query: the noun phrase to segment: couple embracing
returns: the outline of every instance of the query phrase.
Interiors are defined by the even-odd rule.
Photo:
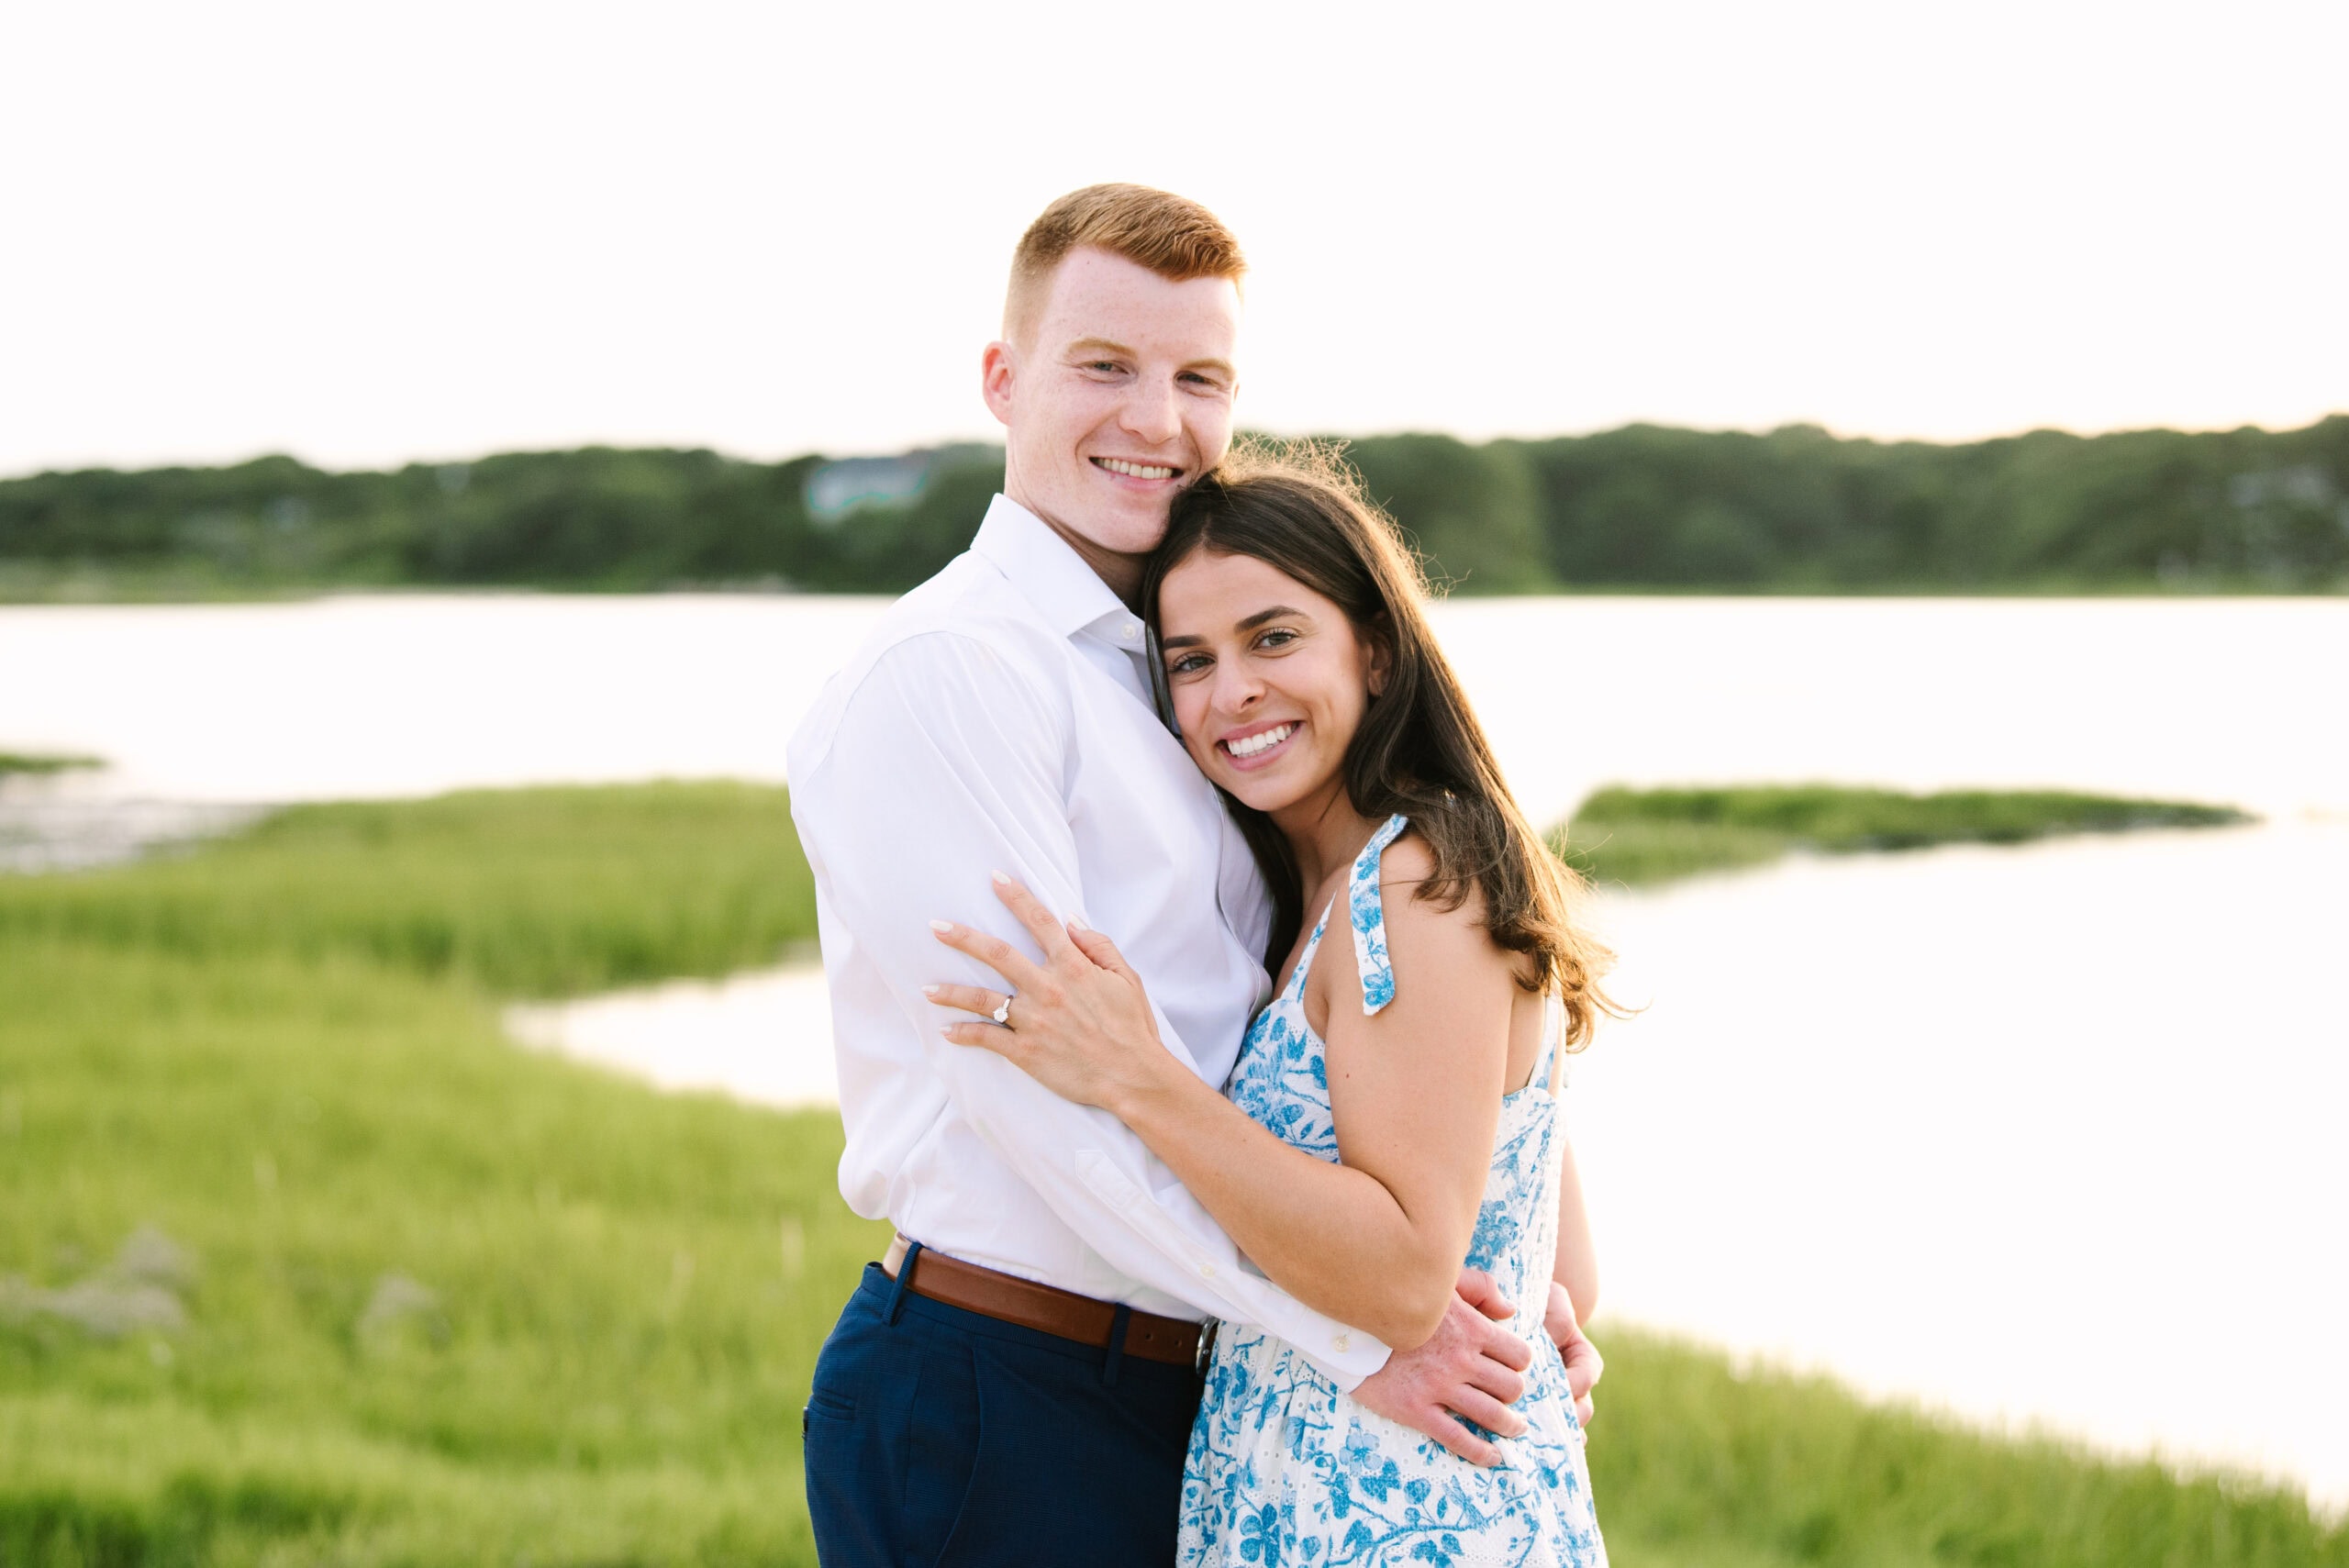
[[[1196,203],[1137,186],[1108,184],[1062,197],[1030,226],[1015,254],[1002,338],[985,352],[983,393],[1007,430],[1007,478],[967,552],[901,600],[828,688],[791,744],[792,806],[816,878],[847,1136],[841,1187],[858,1214],[893,1220],[899,1238],[865,1273],[819,1356],[804,1424],[807,1502],[828,1564],[1592,1564],[1605,1562],[1582,1447],[1598,1357],[1582,1334],[1597,1274],[1559,1106],[1563,1058],[1589,1036],[1607,955],[1572,920],[1570,880],[1521,816],[1425,618],[1413,558],[1333,463],[1231,450],[1242,258],[1230,232]]]

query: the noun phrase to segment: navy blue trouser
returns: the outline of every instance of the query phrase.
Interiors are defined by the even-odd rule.
[[[1100,1351],[903,1292],[877,1264],[870,1264],[819,1355],[803,1425],[807,1499],[822,1568],[1005,1564],[1008,1568],[1140,1568],[1174,1562],[1183,1465],[1199,1393],[1193,1370]]]

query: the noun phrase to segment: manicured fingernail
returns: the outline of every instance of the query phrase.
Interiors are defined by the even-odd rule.
[[[932,931],[943,934],[951,932],[955,929],[952,922],[942,920],[934,919],[930,922]]]
[[[1008,885],[1012,880],[1008,874],[998,870],[991,872],[991,878],[996,885]]]
[[[935,996],[941,988],[936,984],[924,984],[921,988],[922,993],[927,996]]]
[[[1069,924],[1075,929],[1081,931],[1090,931],[1092,928],[1079,917],[1072,915],[1069,918]]]

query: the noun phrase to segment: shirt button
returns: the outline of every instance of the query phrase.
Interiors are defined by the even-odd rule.
[[[1350,1334],[1341,1332],[1333,1337],[1332,1344],[1334,1350],[1340,1352],[1344,1352],[1350,1350]]]
[[[1202,1263],[1199,1267],[1199,1272],[1202,1277],[1211,1279],[1216,1276],[1216,1269],[1212,1263]]]
[[[1124,626],[1123,632],[1124,637],[1129,639],[1138,639],[1141,633],[1141,626],[1137,622],[1129,620]]]

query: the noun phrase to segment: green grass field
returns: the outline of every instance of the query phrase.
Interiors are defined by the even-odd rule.
[[[1953,791],[1928,795],[1821,784],[1635,790],[1618,786],[1598,790],[1577,807],[1568,826],[1552,835],[1553,845],[1596,883],[1639,886],[1766,863],[1800,849],[1830,854],[1898,851],[1963,842],[2011,844],[2061,835],[2239,825],[2254,818],[2231,807],[2053,792]]]
[[[496,1023],[504,1001],[759,963],[813,933],[807,879],[779,791],[725,784],[471,794],[417,803],[301,807],[179,856],[75,876],[0,877],[0,1565],[28,1568],[202,1564],[626,1565],[811,1563],[797,1469],[798,1416],[817,1346],[882,1229],[848,1216],[833,1189],[838,1119],[671,1095],[507,1045]],[[1615,1560],[1628,1568],[1756,1568],[1782,1564],[2349,1564],[2349,1539],[2284,1492],[1990,1440],[1856,1401],[1826,1383],[1735,1374],[1721,1357],[1601,1322],[1610,1362],[1591,1454]]]

